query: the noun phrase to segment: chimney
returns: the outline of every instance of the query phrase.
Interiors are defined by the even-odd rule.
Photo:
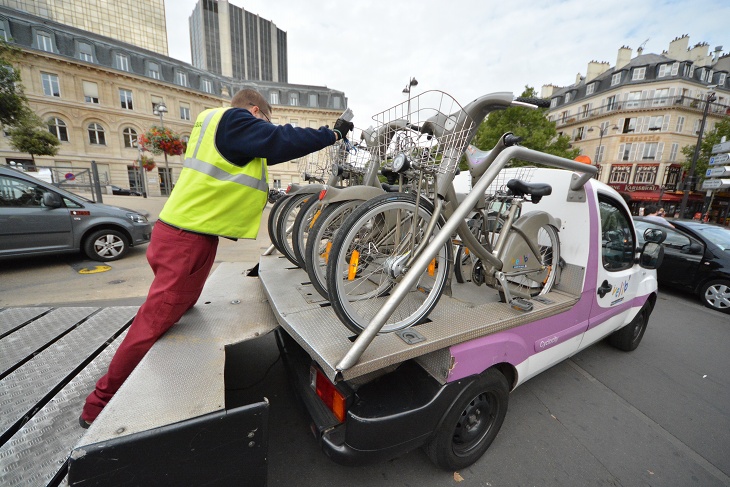
[[[585,78],[580,74],[582,73],[577,73],[576,78],[575,84],[577,85],[581,83],[581,81]]]
[[[589,63],[587,68],[586,83],[590,82],[605,72],[610,69],[610,64],[606,62],[599,62],[594,60]]]
[[[676,38],[670,42],[667,57],[679,61],[683,61],[688,59],[687,53],[688,49],[689,37],[686,33],[685,35]]]
[[[632,49],[627,46],[622,46],[618,51],[616,65],[614,69],[619,70],[625,66],[630,62],[632,54]]]
[[[550,84],[546,85],[543,85],[541,89],[541,98],[550,98],[557,89],[558,88],[554,85]]]
[[[693,61],[696,66],[706,66],[711,64],[711,59],[708,53],[709,49],[709,44],[703,42],[697,44],[690,49],[688,53],[688,60]]]

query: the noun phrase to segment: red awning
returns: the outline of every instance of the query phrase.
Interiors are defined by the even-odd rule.
[[[629,198],[633,201],[659,201],[660,192],[648,191],[636,191],[632,192],[623,192],[622,195]],[[661,201],[676,202],[680,202],[683,196],[682,194],[666,193],[661,194]],[[704,196],[690,193],[689,196],[689,200],[694,201],[704,201]]]

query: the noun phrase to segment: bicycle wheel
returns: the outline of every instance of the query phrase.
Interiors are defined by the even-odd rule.
[[[505,266],[504,271],[511,293],[517,296],[527,298],[548,293],[555,283],[560,261],[560,247],[557,229],[551,225],[545,224],[539,228],[534,239],[539,250],[539,255],[535,256],[531,251],[525,250],[523,256],[519,249],[529,248],[525,245],[517,247],[517,253],[510,251],[510,256],[503,259]],[[536,256],[536,260],[531,258]]]
[[[313,286],[323,298],[329,299],[326,282],[326,269],[331,249],[333,236],[353,210],[363,203],[361,199],[330,204],[325,207],[310,230],[306,242],[306,248],[304,256],[306,271]]]
[[[276,200],[271,207],[267,222],[267,228],[269,236],[271,242],[278,251],[281,252],[280,245],[278,241],[278,222],[281,211],[289,200],[294,195],[284,195]]]
[[[486,223],[483,215],[480,211],[472,217],[467,223],[472,233],[487,250],[491,252],[504,222],[503,218],[498,218],[495,212],[486,216]],[[456,247],[454,273],[457,283],[471,282],[473,265],[477,259],[461,242]]]
[[[291,234],[291,244],[294,257],[299,267],[305,268],[305,259],[304,255],[306,251],[306,243],[310,230],[320,215],[322,209],[318,197],[308,198],[308,201],[302,206],[295,219]]]
[[[309,201],[317,198],[317,194],[310,194],[301,194],[293,195],[285,205],[278,216],[277,222],[277,240],[279,244],[281,253],[293,264],[299,266],[293,251],[292,244],[292,234],[294,230],[294,223],[298,214],[304,205]]]
[[[359,334],[369,323],[386,302],[389,291],[400,282],[408,271],[405,265],[414,248],[426,244],[424,232],[433,214],[433,205],[421,197],[421,203],[416,208],[416,195],[398,193],[379,196],[364,203],[347,218],[334,238],[327,268],[327,288],[333,309],[345,326]],[[450,273],[452,261],[452,244],[450,240],[444,243],[402,301],[397,306],[382,328],[381,333],[396,331],[417,324],[426,318],[440,298]],[[439,221],[434,231],[438,233],[443,222]]]

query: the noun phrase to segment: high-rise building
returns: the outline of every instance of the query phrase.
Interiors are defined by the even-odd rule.
[[[164,0],[118,0],[110,1],[88,0],[0,0],[0,5],[24,12],[62,24],[124,42],[167,56],[168,48]]]
[[[217,74],[241,80],[273,81],[283,83],[288,83],[287,33],[277,28],[275,24],[241,8],[231,4],[226,0],[200,0],[189,19],[192,56],[192,66]]]
[[[542,96],[552,99],[548,119],[555,121],[558,132],[569,137],[572,145],[590,157],[599,170],[599,179],[618,190],[627,199],[635,215],[649,202],[658,203],[671,215],[677,214],[690,176],[681,166],[686,159],[681,148],[697,144],[703,118],[706,122],[705,135],[730,112],[730,56],[722,54],[722,45],[710,52],[707,42],[689,46],[689,37],[685,35],[672,40],[662,54],[644,53],[640,47],[634,57],[629,47],[619,47],[615,66],[606,62],[590,61],[585,75],[578,75],[573,85],[559,87],[549,85],[543,86]],[[713,221],[724,222],[730,220],[730,192],[718,189],[713,196],[711,213]],[[707,208],[706,193],[697,185],[689,195],[688,209],[690,216]]]

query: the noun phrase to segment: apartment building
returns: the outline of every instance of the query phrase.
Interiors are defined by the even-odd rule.
[[[686,159],[681,150],[684,146],[696,144],[705,106],[709,102],[705,131],[712,130],[715,124],[730,113],[730,55],[722,55],[721,45],[710,52],[708,44],[702,42],[689,48],[689,36],[683,35],[670,42],[667,50],[660,54],[646,53],[640,48],[634,57],[632,49],[624,46],[619,49],[615,66],[606,62],[590,61],[586,74],[577,76],[574,84],[565,87],[543,86],[541,95],[552,100],[547,117],[556,122],[558,132],[571,138],[573,146],[581,149],[599,168],[599,179],[615,188],[626,198],[635,214],[649,202],[659,203],[671,215],[678,211],[683,194],[685,173],[681,163]],[[730,193],[718,191],[713,198],[713,216],[716,221],[727,221],[730,208]],[[706,201],[706,191],[690,192],[688,210],[689,215],[701,212]]]
[[[196,116],[204,109],[229,105],[232,94],[243,88],[252,88],[266,96],[274,106],[272,123],[314,127],[332,124],[348,105],[344,92],[325,87],[261,81],[243,81],[215,74],[145,49],[15,10],[0,7],[0,36],[21,50],[17,65],[31,107],[47,124],[48,130],[59,138],[61,146],[57,156],[36,157],[36,165],[59,169],[60,174],[71,174],[90,169],[92,160],[96,163],[102,184],[144,190],[151,196],[167,194],[166,179],[174,184],[182,168],[182,157],[153,156],[157,167],[148,172],[139,171],[137,137],[154,125],[162,124],[185,137],[190,135]],[[296,160],[270,167],[270,185],[280,187],[301,180]],[[20,154],[10,147],[7,132],[0,133],[0,164],[32,165],[29,154]],[[161,120],[158,108],[163,105],[165,109]]]

